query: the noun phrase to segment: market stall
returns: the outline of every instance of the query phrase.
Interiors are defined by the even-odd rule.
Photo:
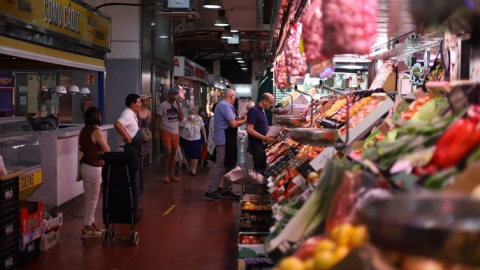
[[[256,209],[271,208],[273,224],[264,239],[264,248],[255,253],[273,260],[276,269],[433,269],[475,269],[480,266],[478,212],[480,183],[477,178],[480,147],[478,134],[480,85],[477,81],[447,81],[452,73],[463,74],[450,65],[466,56],[451,57],[462,44],[463,38],[449,38],[436,28],[419,34],[415,27],[391,36],[380,44],[372,38],[377,30],[371,18],[377,17],[377,1],[362,1],[363,8],[339,1],[312,1],[309,6],[302,1],[281,1],[274,36],[274,80],[276,89],[286,95],[274,110],[275,125],[290,128],[281,130],[267,150],[268,167],[265,175],[270,196],[269,201],[252,205]],[[347,53],[372,60],[369,77],[373,78],[365,90],[357,85],[337,90],[325,83],[335,72],[334,55]],[[468,18],[477,14],[460,4],[448,13],[454,25],[460,20],[468,25]],[[318,85],[305,85],[306,75],[320,78]],[[405,11],[414,14],[414,7],[402,2]],[[457,7],[466,17],[461,19],[452,13]],[[435,21],[418,26],[426,27],[443,23]],[[242,209],[251,209],[251,203],[244,200]],[[342,5],[342,15],[337,14],[336,5]],[[451,28],[448,35],[461,36]],[[407,78],[409,83],[398,87]],[[348,16],[358,24],[344,19]],[[377,61],[381,57],[392,61]],[[390,5],[400,4],[393,0]]]

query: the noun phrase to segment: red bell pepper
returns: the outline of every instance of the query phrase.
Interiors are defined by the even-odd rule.
[[[477,128],[477,123],[469,119],[461,118],[450,127],[442,136],[437,143],[435,151],[432,160],[433,164],[443,169],[456,165],[476,146],[480,143],[480,129]]]

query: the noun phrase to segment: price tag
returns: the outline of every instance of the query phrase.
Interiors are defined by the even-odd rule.
[[[291,181],[294,183],[298,186],[301,186],[304,182],[305,184],[305,179],[306,178],[302,177],[302,175],[298,174],[300,175],[298,175]]]
[[[469,104],[467,95],[464,92],[460,87],[456,87],[449,92],[447,96],[450,104],[452,108],[455,112],[458,111],[462,110],[467,107],[468,107]]]
[[[316,171],[324,167],[325,164],[328,159],[332,158],[336,151],[334,147],[327,147],[325,150],[320,153],[310,162],[310,166]]]

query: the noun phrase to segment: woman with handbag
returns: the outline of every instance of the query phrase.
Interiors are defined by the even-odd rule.
[[[148,109],[150,102],[150,96],[145,94],[141,94],[140,99],[142,104],[140,110],[138,114],[138,123],[140,128],[142,132],[141,158],[141,165],[143,168],[144,160],[145,156],[151,152],[151,146],[152,134],[150,130],[150,126],[152,119],[152,112]]]
[[[92,106],[87,109],[84,115],[85,123],[85,127],[80,131],[79,138],[79,150],[83,152],[83,156],[80,161],[80,171],[83,184],[85,200],[84,205],[84,227],[82,230],[81,238],[101,237],[103,229],[102,229],[95,225],[94,220],[95,213],[100,191],[100,186],[102,182],[102,178],[101,174],[104,163],[98,156],[103,153],[111,151],[107,143],[102,132],[98,127],[101,123],[101,115],[100,110],[96,107]]]
[[[181,145],[185,148],[185,157],[190,161],[188,173],[193,176],[197,175],[196,174],[196,170],[200,153],[201,145],[206,143],[206,135],[204,125],[202,118],[198,116],[196,111],[193,107],[188,110],[188,116],[181,121],[180,126],[183,136],[180,140]],[[203,136],[203,142],[202,139],[202,134]]]

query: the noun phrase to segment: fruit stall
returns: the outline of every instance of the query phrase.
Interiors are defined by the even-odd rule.
[[[394,38],[387,41],[388,48],[375,47],[374,40],[353,33],[374,28],[368,21],[351,27],[335,16],[334,5],[349,1],[314,1],[308,6],[302,1],[282,1],[274,35],[276,44],[272,50],[275,60],[274,72],[275,92],[285,96],[273,111],[275,125],[287,127],[278,133],[275,141],[266,150],[268,164],[265,175],[270,200],[254,206],[262,212],[266,204],[271,208],[271,225],[267,235],[238,238],[244,245],[263,243],[263,249],[255,253],[270,258],[278,270],[293,269],[480,269],[480,181],[477,176],[480,172],[480,83],[474,80],[456,80],[467,76],[457,69],[462,61],[469,61],[470,55],[462,55],[458,49],[466,40],[458,34],[433,30],[429,38],[435,42],[419,45],[426,40],[411,41],[429,33],[405,33],[403,38]],[[357,87],[338,89],[326,84],[338,65],[332,59],[335,54],[346,54],[366,55],[373,62],[378,64],[368,88],[362,90]],[[343,14],[354,14],[356,21],[367,15],[376,17],[377,1],[364,1],[365,9],[343,6]],[[320,78],[319,85],[307,85],[307,75]],[[332,36],[332,29],[346,34],[341,37]],[[243,202],[243,209],[251,209],[250,203]],[[451,23],[458,23],[459,17],[453,16]],[[420,55],[415,50],[425,55],[423,61],[418,61]],[[471,61],[471,70],[479,70]],[[410,55],[399,60],[398,54]],[[298,112],[299,104],[303,104],[308,103]]]

